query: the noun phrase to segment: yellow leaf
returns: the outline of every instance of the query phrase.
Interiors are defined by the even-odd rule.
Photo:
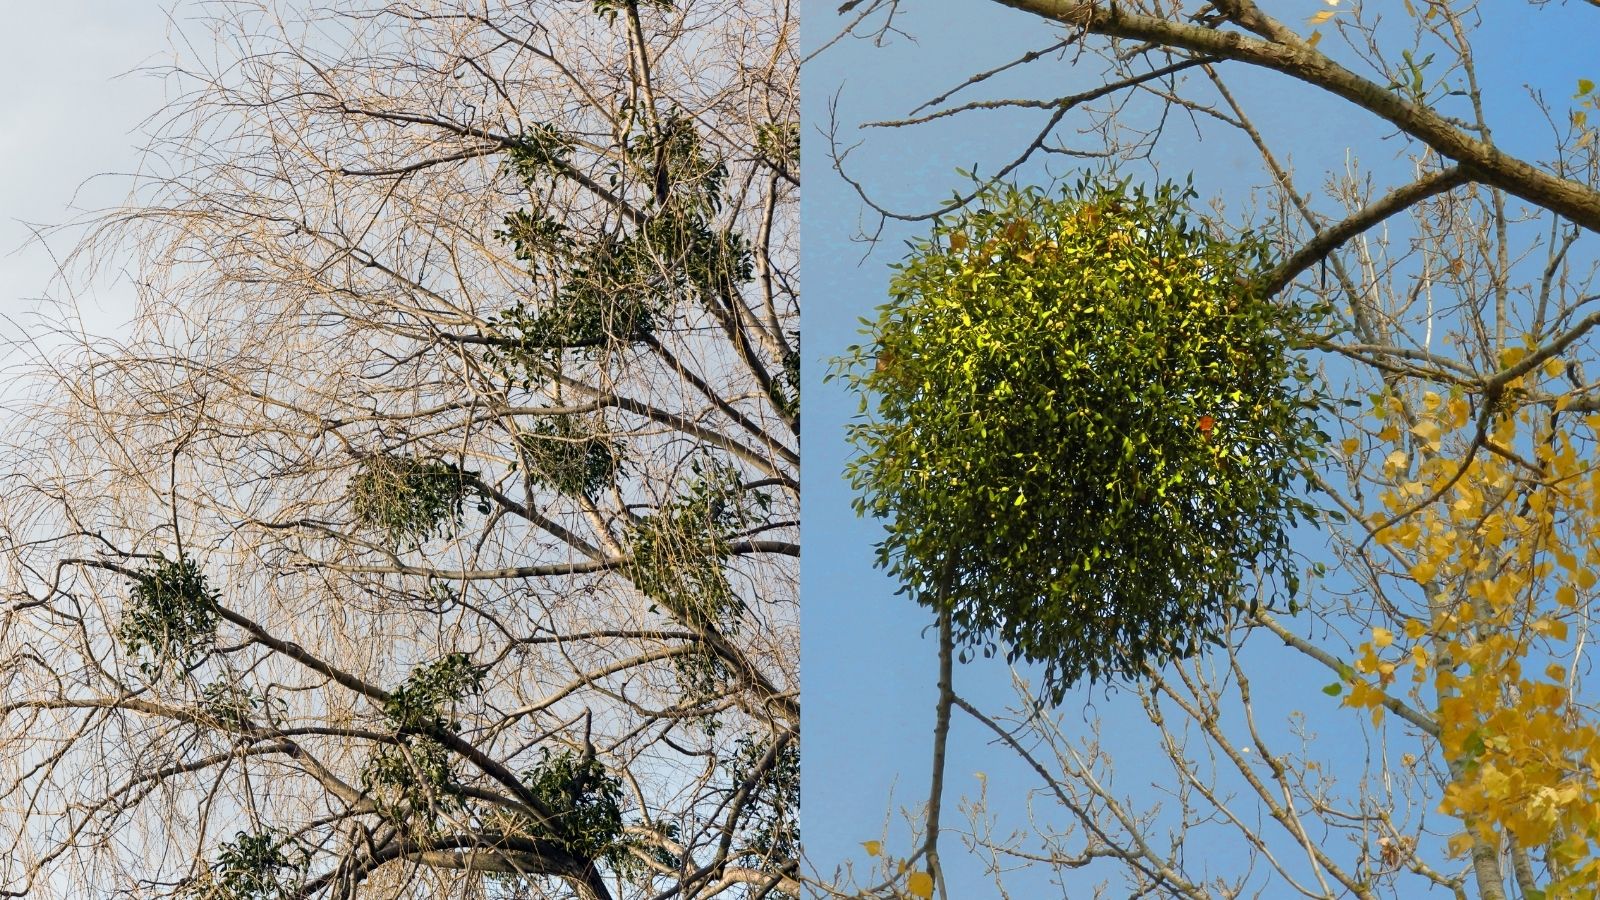
[[[1426,627],[1420,620],[1414,619],[1408,619],[1405,625],[1404,630],[1407,637],[1413,640],[1421,638],[1426,633]]]
[[[1566,671],[1563,666],[1556,664],[1552,664],[1545,669],[1546,676],[1552,680],[1557,682],[1564,681],[1566,677]]]
[[[1514,588],[1507,580],[1499,579],[1490,579],[1483,583],[1484,598],[1497,610],[1507,608],[1514,598]]]
[[[1575,575],[1577,582],[1579,588],[1586,591],[1590,590],[1595,586],[1597,579],[1595,572],[1591,569],[1581,569]]]
[[[1394,637],[1393,632],[1386,628],[1380,627],[1372,628],[1373,644],[1380,649],[1388,647],[1393,643]]]
[[[1360,447],[1360,439],[1353,437],[1344,439],[1341,444],[1341,449],[1346,456],[1353,455]]]
[[[1551,848],[1551,855],[1560,860],[1569,866],[1583,858],[1588,853],[1588,841],[1584,832],[1580,830],[1568,835],[1563,841]],[[1588,873],[1587,883],[1592,884],[1596,883],[1594,876],[1595,861],[1591,861],[1581,872]],[[1579,885],[1584,882],[1572,882]]]
[[[1419,438],[1429,449],[1437,448],[1441,431],[1440,427],[1437,423],[1430,421],[1424,421],[1419,423],[1411,429],[1412,434]]]
[[[1451,837],[1448,842],[1448,855],[1453,858],[1464,856],[1471,848],[1473,843],[1471,835],[1467,833],[1459,833]]]
[[[915,871],[908,876],[907,889],[913,896],[926,899],[933,897],[933,880],[929,872]]]
[[[882,854],[882,842],[876,840],[862,841],[862,845],[868,855],[874,858]]]
[[[1568,634],[1568,626],[1564,621],[1551,619],[1540,619],[1533,622],[1533,627],[1536,632],[1544,634],[1557,641],[1566,641]]]
[[[1565,362],[1558,358],[1552,357],[1543,364],[1543,370],[1546,376],[1553,378],[1559,376],[1565,369]]]
[[[1321,31],[1314,31],[1307,37],[1307,46],[1311,48],[1316,48],[1322,37]]]
[[[1391,475],[1405,469],[1407,465],[1408,455],[1402,450],[1395,450],[1386,458],[1384,464],[1386,472]]]
[[[1308,19],[1308,24],[1315,25],[1319,25],[1329,20],[1336,14],[1336,10],[1324,10],[1313,15]]]
[[[1379,661],[1371,644],[1364,644],[1361,648],[1361,655],[1357,657],[1353,664],[1356,671],[1366,675],[1376,671]]]
[[[1576,592],[1571,585],[1563,585],[1557,592],[1556,597],[1557,601],[1560,605],[1569,607],[1575,605],[1577,601],[1577,597]]]

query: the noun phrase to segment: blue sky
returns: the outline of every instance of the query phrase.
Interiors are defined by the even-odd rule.
[[[926,797],[936,671],[929,614],[894,594],[896,586],[871,566],[880,527],[851,513],[849,489],[839,476],[847,455],[841,430],[856,408],[838,383],[823,383],[827,359],[858,340],[859,319],[883,301],[892,263],[903,257],[907,237],[926,233],[927,223],[889,223],[875,246],[857,241],[860,230],[877,226],[850,186],[831,170],[826,133],[834,116],[840,146],[854,145],[845,166],[873,198],[898,211],[927,212],[961,186],[956,168],[993,172],[1033,136],[1043,112],[981,111],[909,130],[858,129],[861,122],[902,117],[926,99],[1056,38],[1042,21],[989,3],[929,1],[903,5],[896,23],[914,38],[893,37],[887,46],[844,40],[809,62],[803,76],[804,147],[803,270],[806,283],[803,544],[804,828],[810,864],[826,873],[845,860],[867,861],[859,842],[881,838],[885,820]],[[1490,12],[1506,16],[1475,39],[1489,119],[1502,126],[1495,137],[1510,150],[1538,154],[1550,145],[1550,132],[1528,97],[1536,89],[1563,116],[1577,76],[1594,77],[1586,34],[1593,35],[1597,14],[1580,3],[1537,10],[1523,4],[1494,4]],[[1229,82],[1272,146],[1301,174],[1300,186],[1316,191],[1324,171],[1340,171],[1352,160],[1390,186],[1409,174],[1384,123],[1345,104],[1327,101],[1272,73],[1234,71]],[[1138,179],[1193,177],[1204,204],[1220,196],[1236,211],[1261,179],[1259,158],[1244,139],[1207,126],[1204,141],[1182,120],[1172,123],[1156,159],[1123,170]],[[1264,720],[1302,709],[1325,736],[1348,743],[1342,756],[1354,773],[1369,750],[1351,716],[1318,690],[1331,679],[1293,654],[1252,646],[1258,670],[1277,675],[1257,684],[1256,705]],[[1149,794],[1137,775],[1156,759],[1149,725],[1131,693],[1097,691],[1071,695],[1061,710],[1071,722],[1101,718],[1125,791]],[[1010,824],[1020,824],[1020,798],[1038,782],[1006,753],[991,750],[957,715],[946,804],[975,789],[981,769]],[[1098,68],[1059,63],[1029,65],[970,97],[1057,97],[1091,86]],[[1012,696],[1005,667],[982,663],[957,669],[957,691],[995,708]],[[806,47],[817,48],[844,23],[831,3],[813,3],[802,18]],[[1014,896],[1084,896],[1105,870],[1053,887],[1043,880],[1013,881]],[[952,876],[956,897],[992,896],[994,890],[967,859]],[[1294,25],[1323,8],[1321,1],[1268,3],[1268,9]],[[1047,170],[1033,165],[1017,177],[1038,182],[1073,173],[1073,161],[1057,157]],[[1210,856],[1225,870],[1237,853],[1226,839],[1213,846],[1189,846],[1191,858]],[[888,851],[902,856],[914,849],[898,826],[889,831]],[[1315,555],[1323,545],[1316,532],[1304,532],[1302,552]]]

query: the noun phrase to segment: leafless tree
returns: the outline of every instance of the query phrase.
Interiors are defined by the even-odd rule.
[[[1600,409],[1600,388],[1584,374],[1594,369],[1595,235],[1600,229],[1600,181],[1588,60],[1572,60],[1578,97],[1521,96],[1543,133],[1493,119],[1486,99],[1507,86],[1482,84],[1473,46],[1487,31],[1548,15],[1593,25],[1593,12],[1581,5],[1333,2],[1311,5],[1289,25],[1250,2],[997,0],[1038,19],[1039,40],[1027,53],[979,74],[953,73],[948,89],[859,145],[834,134],[834,165],[880,220],[926,221],[961,209],[965,196],[939,209],[892,210],[855,174],[853,153],[872,153],[872,141],[902,141],[932,120],[1030,109],[1041,118],[1037,136],[988,177],[1003,181],[1059,160],[1132,176],[1148,160],[1170,173],[1172,131],[1245,141],[1257,151],[1256,193],[1215,204],[1216,228],[1267,230],[1282,252],[1263,289],[1332,310],[1319,351],[1334,395],[1362,403],[1328,418],[1338,461],[1323,473],[1319,502],[1341,518],[1323,523],[1328,547],[1306,551],[1318,566],[1297,618],[1242,603],[1227,643],[1196,659],[1149,671],[1140,686],[1119,695],[1149,727],[1104,739],[1075,707],[1045,708],[1020,674],[1015,709],[981,710],[944,680],[938,698],[959,724],[1038,776],[1023,811],[978,792],[940,825],[938,800],[948,788],[938,761],[926,812],[912,811],[913,850],[883,853],[872,870],[820,886],[828,896],[907,895],[906,867],[926,866],[942,826],[947,867],[953,843],[1003,891],[1027,867],[1051,873],[1041,883],[1100,884],[1096,896],[1267,897],[1538,897],[1560,870],[1548,851],[1437,812],[1443,792],[1473,761],[1440,749],[1441,704],[1451,692],[1427,679],[1394,685],[1372,720],[1318,694],[1351,682],[1351,662],[1376,628],[1392,632],[1477,604],[1468,587],[1482,573],[1432,577],[1403,546],[1378,538],[1453,491],[1473,459],[1494,454],[1519,474],[1489,492],[1485,515],[1523,516],[1551,486],[1545,461],[1558,415]],[[1298,173],[1280,136],[1299,125],[1252,108],[1243,84],[1276,86],[1315,109],[1342,108],[1370,116],[1371,132],[1353,135],[1346,169]],[[1570,620],[1579,639],[1541,649],[1570,673],[1572,716],[1593,722],[1592,695],[1581,688],[1593,592],[1580,592]],[[919,26],[895,0],[844,3],[841,37],[888,41]],[[1513,448],[1486,437],[1486,422],[1522,411],[1551,425]],[[1469,404],[1468,428],[1441,448],[1426,430],[1443,396]],[[1548,597],[1556,582],[1540,574],[1524,586],[1527,608],[1567,617]],[[990,84],[1032,72],[1043,96],[996,97]],[[1142,743],[1161,762],[1117,771],[1118,750]],[[1289,711],[1281,698],[1262,703],[1261,684],[1296,685],[1306,696]],[[1523,159],[1499,141],[1515,127],[1546,150]],[[1510,550],[1496,550],[1487,572],[1519,564]],[[1446,852],[1445,838],[1463,830],[1471,837],[1458,854]],[[1054,91],[1068,73],[1083,84],[1081,92]],[[1389,410],[1387,422],[1373,423],[1373,402]],[[1430,472],[1457,473],[1435,490]],[[1193,852],[1226,843],[1227,855]]]
[[[133,204],[101,216],[72,260],[77,277],[126,268],[139,286],[138,321],[116,341],[61,328],[42,336],[7,424],[0,550],[7,594],[0,622],[0,888],[7,896],[290,897],[783,897],[797,891],[798,144],[794,10],[784,3],[702,0],[291,2],[240,0],[189,8],[187,63],[165,75],[183,93],[159,124]]]

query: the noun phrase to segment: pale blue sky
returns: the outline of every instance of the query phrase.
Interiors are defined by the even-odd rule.
[[[169,61],[166,4],[150,0],[52,0],[48,2],[6,4],[4,29],[0,29],[0,82],[7,86],[0,108],[0,228],[0,317],[17,324],[0,324],[0,337],[14,338],[46,295],[68,299],[62,284],[52,284],[59,255],[71,251],[75,232],[60,233],[41,243],[32,241],[30,225],[55,226],[80,218],[84,212],[116,205],[127,196],[130,180],[106,173],[128,173],[140,164],[138,125],[164,107],[165,97],[162,81],[132,70]],[[79,298],[86,321],[95,329],[112,328],[126,320],[131,310],[131,291],[113,273]],[[14,361],[9,355],[0,354],[0,365]]]

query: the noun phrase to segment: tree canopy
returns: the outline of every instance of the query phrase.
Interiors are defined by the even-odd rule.
[[[0,794],[0,890],[24,897],[96,894],[183,898],[786,896],[797,892],[798,287],[794,17],[785,6],[757,3],[203,3],[178,11],[191,48],[167,78],[184,89],[151,138],[149,163],[128,207],[100,214],[73,259],[75,278],[128,272],[139,296],[138,319],[121,335],[85,335],[64,324],[40,342],[9,415],[3,455]]]

